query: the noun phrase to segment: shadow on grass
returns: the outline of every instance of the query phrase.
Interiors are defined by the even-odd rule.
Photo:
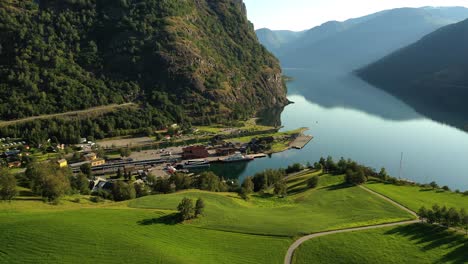
[[[344,189],[349,188],[354,186],[352,185],[350,185],[346,183],[342,183],[333,185],[325,187],[322,188],[328,191],[332,191]]]
[[[179,223],[181,223],[180,217],[178,213],[172,213],[174,214],[165,215],[160,217],[154,218],[146,219],[139,221],[138,222],[139,225],[151,225],[158,224],[171,225],[175,225]]]
[[[289,190],[288,188],[288,195],[293,195],[301,193],[311,189],[307,186],[303,186],[303,187],[291,189]]]
[[[386,234],[395,234],[407,237],[411,240],[415,241],[418,244],[425,244],[422,248],[423,252],[441,247],[447,248],[451,251],[436,262],[440,262],[444,263],[448,262],[453,263],[468,263],[468,239],[465,235],[449,231],[444,227],[428,225],[429,224],[412,224],[414,225],[403,226],[395,228],[386,232]]]

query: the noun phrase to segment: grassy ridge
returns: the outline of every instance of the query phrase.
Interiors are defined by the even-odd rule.
[[[193,222],[193,225],[210,229],[259,234],[286,236],[293,236],[327,230],[399,221],[411,218],[407,213],[357,187],[346,187],[340,184],[334,184],[344,179],[339,176],[322,176],[320,181],[333,184],[324,186],[316,190],[310,190],[292,195],[286,198],[252,196],[250,201],[245,201],[239,198],[234,194],[223,194],[202,192],[193,190],[168,195],[150,196],[131,201],[129,206],[137,208],[174,209],[183,197],[188,197],[194,199],[203,198],[207,204],[206,216]],[[290,188],[301,188],[303,182],[297,182],[294,178],[289,180]],[[301,180],[308,177],[300,176]],[[303,190],[293,189],[299,192]]]
[[[430,263],[468,263],[468,238],[465,236],[445,231],[445,229],[438,227],[416,224],[413,225],[372,230],[349,233],[336,234],[309,240],[299,247],[295,254],[293,263],[297,264],[314,263],[342,263],[350,264],[354,263],[358,264],[371,263],[410,263],[415,264],[419,263],[423,264]]]
[[[468,210],[468,196],[451,192],[437,191],[430,189],[413,186],[398,186],[389,184],[375,183],[369,183],[365,186],[370,189],[382,194],[402,204],[415,211],[416,211],[422,206],[430,207],[434,204],[438,204],[442,206],[461,208]]]

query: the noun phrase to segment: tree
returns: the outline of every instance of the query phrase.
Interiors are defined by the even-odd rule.
[[[198,198],[200,199],[197,199],[195,206],[195,217],[198,217],[199,215],[203,215],[204,210],[205,206],[205,204],[203,200],[204,199]]]
[[[347,163],[346,161],[342,156],[337,164],[338,173],[340,174],[344,174],[346,172],[348,164]]]
[[[68,175],[71,173],[65,169],[60,169],[53,164],[49,163],[34,163],[27,167],[25,174],[28,179],[29,179],[30,183],[31,190],[35,193],[45,198],[49,201],[56,201],[62,196],[66,194],[70,189],[70,183]]]
[[[177,209],[182,220],[183,221],[191,219],[194,217],[195,211],[192,200],[188,198],[183,198],[182,200],[177,207]]]
[[[17,187],[17,182],[15,176],[10,173],[7,169],[2,169],[0,172],[0,199],[6,201],[10,201],[18,194]]]
[[[120,148],[119,151],[120,156],[123,157],[129,157],[131,155],[131,151],[130,148]]]
[[[123,175],[122,174],[121,168],[119,167],[117,171],[117,176],[116,174],[117,179],[121,179]]]
[[[319,178],[318,176],[314,176],[310,178],[307,182],[308,187],[311,188],[316,188],[318,186]]]
[[[468,214],[466,212],[464,208],[462,208],[460,212],[460,221],[461,225],[465,230],[465,231],[468,236]]]
[[[207,171],[209,172],[204,172],[199,175],[195,182],[195,187],[201,190],[204,190],[212,192],[218,192],[223,190],[225,188],[223,187],[220,179],[215,173]]]
[[[287,186],[285,182],[283,181],[278,181],[274,186],[274,194],[275,194],[280,197],[285,197],[287,194]]]
[[[87,176],[88,179],[91,179],[93,175],[92,174],[92,168],[90,163],[86,163],[80,166],[80,170],[83,174]]]
[[[322,166],[319,162],[315,162],[313,168],[318,171],[322,170]]]
[[[71,176],[70,179],[70,184],[72,189],[77,191],[81,194],[85,195],[89,194],[89,181],[87,177],[83,173],[79,173],[78,175]]]
[[[388,176],[387,172],[385,168],[381,168],[380,172],[379,172],[378,176],[381,180],[386,181],[388,180]]]
[[[436,216],[433,210],[432,209],[428,209],[430,210],[427,210],[427,218],[426,218],[428,223],[432,224],[436,222],[437,221]]]
[[[425,220],[423,219],[427,219],[428,217],[428,213],[427,209],[423,206],[418,210],[418,215],[422,223]]]
[[[446,213],[446,220],[447,226],[457,226],[460,222],[460,217],[459,213],[455,208],[451,207]]]
[[[249,197],[246,189],[242,187],[239,191],[238,194],[242,199],[248,201],[249,199]]]
[[[137,198],[149,195],[150,194],[150,190],[148,186],[142,183],[135,183],[134,185],[136,196]]]
[[[123,201],[133,199],[137,198],[136,197],[136,192],[134,187],[133,184],[128,184],[122,181],[115,181],[113,185],[112,190],[112,194],[115,201]]]
[[[242,184],[242,188],[244,189],[246,194],[249,194],[253,192],[254,190],[254,182],[252,181],[252,177],[247,177]]]
[[[356,172],[354,172],[350,169],[347,170],[345,179],[348,184],[359,185],[363,184],[365,183],[367,179],[362,168],[358,168]]]
[[[328,173],[331,173],[336,172],[337,165],[335,163],[332,157],[330,156],[328,156],[326,162],[325,167]]]
[[[433,190],[436,189],[440,188],[439,187],[438,184],[434,181],[432,181],[429,185],[431,186]]]
[[[432,209],[434,213],[434,219],[437,223],[441,223],[442,217],[443,217],[442,215],[440,206],[436,204],[435,203],[432,207]]]
[[[171,176],[169,180],[172,184],[174,184],[177,191],[179,190],[183,190],[190,189],[192,186],[192,178],[189,176],[183,173],[176,173],[172,175]]]

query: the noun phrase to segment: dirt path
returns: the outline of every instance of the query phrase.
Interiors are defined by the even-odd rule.
[[[73,111],[61,113],[45,115],[35,116],[25,118],[21,119],[6,121],[0,121],[0,127],[12,125],[20,123],[29,122],[34,120],[49,119],[57,117],[74,116],[97,113],[105,113],[110,112],[116,109],[121,108],[134,106],[137,104],[131,103],[119,104],[121,105],[115,104],[109,105],[90,108],[89,109]]]
[[[403,225],[411,224],[421,222],[418,220],[407,220],[409,221],[404,221],[392,223],[375,225],[369,226],[360,227],[331,231],[322,232],[309,235],[300,238],[293,243],[289,248],[285,257],[284,262],[286,264],[291,264],[294,252],[301,244],[311,239],[319,237],[324,236],[341,233],[366,230],[373,229],[389,227]],[[402,205],[386,197],[363,186],[359,187],[374,195],[379,197],[409,213],[417,218],[417,214],[413,211]]]

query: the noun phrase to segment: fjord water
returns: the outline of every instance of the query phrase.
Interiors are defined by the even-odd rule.
[[[395,177],[399,177],[401,152],[403,155],[403,162],[401,177],[421,183],[435,181],[442,185],[447,185],[454,189],[468,190],[468,133],[444,124],[433,121],[417,113],[404,103],[382,91],[367,84],[351,74],[343,74],[302,69],[286,69],[285,74],[292,77],[293,81],[288,83],[288,98],[295,103],[287,106],[281,114],[282,131],[304,127],[311,129],[307,132],[315,137],[303,150],[291,150],[249,163],[226,166],[217,166],[212,168],[221,175],[238,176],[240,181],[245,177],[268,168],[277,168],[284,167],[295,162],[312,163],[321,157],[330,155],[336,159],[343,157],[352,159],[377,169],[384,167]],[[274,121],[274,116],[267,118]]]

